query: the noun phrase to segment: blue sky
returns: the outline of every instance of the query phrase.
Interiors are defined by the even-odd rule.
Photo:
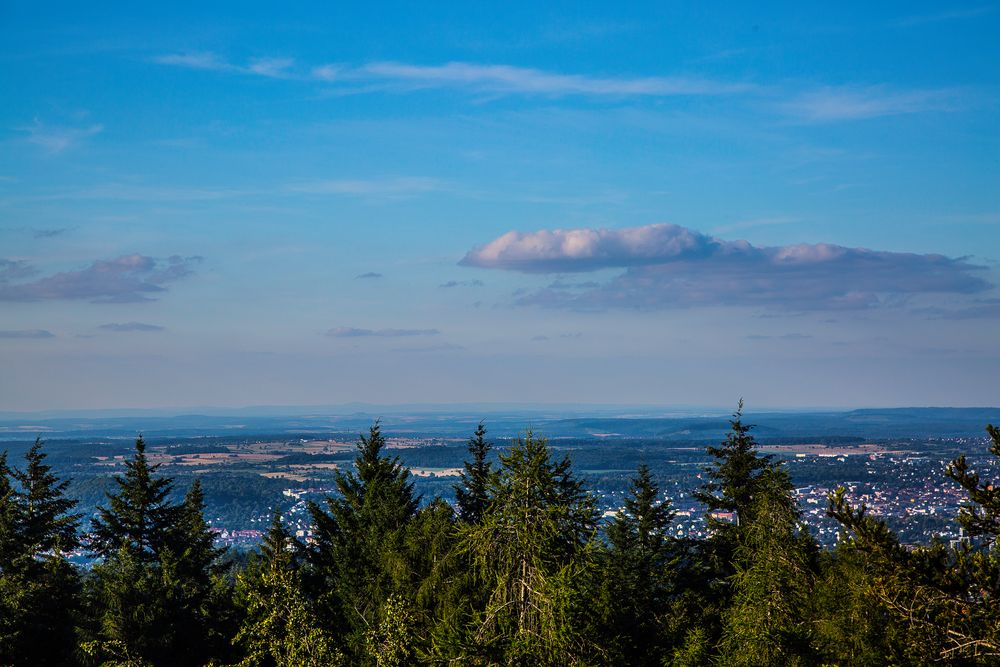
[[[994,3],[741,4],[552,4],[406,3],[351,7],[176,4],[173,8],[22,3],[0,5],[0,361],[0,406],[7,410],[272,404],[521,402],[730,406],[742,395],[752,407],[995,404],[1000,357],[1000,42],[1000,8]]]

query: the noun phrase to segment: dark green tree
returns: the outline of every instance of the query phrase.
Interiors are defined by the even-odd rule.
[[[22,471],[13,470],[13,475],[22,488],[18,496],[21,517],[20,540],[28,555],[34,559],[48,555],[56,557],[79,546],[78,530],[80,515],[70,513],[78,502],[66,496],[69,480],[60,481],[45,462],[46,455],[41,451],[43,443],[39,437],[25,455],[26,468]]]
[[[98,508],[99,516],[94,520],[91,550],[102,559],[88,580],[88,597],[93,623],[84,635],[83,652],[96,661],[135,661],[158,665],[203,665],[229,643],[216,624],[225,617],[226,586],[219,576],[219,551],[212,545],[212,536],[204,517],[204,499],[199,482],[194,483],[180,504],[170,501],[173,479],[156,475],[158,466],[148,464],[142,437],[136,440],[135,454],[126,464],[126,473],[115,477],[117,492],[108,494],[109,506]]]
[[[751,518],[742,528],[740,543],[734,555],[735,572],[732,577],[732,600],[723,614],[723,628],[720,646],[720,663],[727,665],[751,666],[762,665],[800,665],[817,664],[810,648],[810,628],[806,614],[812,589],[811,538],[799,522],[799,514],[787,472],[776,467],[761,474],[759,488],[754,494]]]
[[[98,517],[94,519],[89,546],[94,555],[104,558],[114,557],[123,549],[129,550],[137,561],[152,562],[157,560],[165,547],[169,546],[174,527],[178,525],[181,506],[168,500],[174,486],[171,478],[156,476],[159,465],[150,465],[146,456],[144,438],[140,435],[135,442],[135,455],[127,461],[125,474],[114,477],[117,493],[107,493],[108,507],[98,507]]]
[[[642,464],[632,482],[622,509],[617,512],[607,529],[608,550],[604,578],[604,606],[609,617],[607,630],[617,649],[616,662],[634,665],[659,665],[664,662],[671,644],[667,619],[670,612],[675,572],[676,549],[667,532],[674,515],[669,500],[659,498],[660,493],[647,465]]]
[[[315,504],[309,506],[314,526],[315,539],[309,553],[311,575],[307,589],[315,593],[321,605],[324,620],[337,634],[345,637],[349,656],[359,662],[366,660],[365,632],[379,622],[379,611],[393,593],[412,596],[412,573],[405,542],[408,529],[417,511],[419,497],[415,496],[409,470],[403,467],[398,458],[384,455],[385,442],[379,423],[375,421],[367,436],[361,435],[353,471],[338,472],[336,478],[338,495],[326,497],[326,510]]]
[[[17,591],[13,596],[0,595],[17,603],[2,614],[7,620],[0,625],[12,624],[15,632],[5,640],[0,638],[0,663],[18,665],[55,664],[68,662],[72,656],[80,580],[77,571],[66,559],[66,553],[78,545],[77,529],[79,516],[69,513],[77,503],[64,495],[69,482],[61,482],[46,463],[41,440],[37,438],[26,454],[24,470],[9,469],[0,458],[0,517],[0,548],[5,555],[0,563],[0,588]]]
[[[722,446],[708,446],[707,452],[714,460],[706,470],[709,480],[693,495],[709,510],[709,525],[713,530],[728,533],[731,523],[718,520],[711,515],[716,512],[733,512],[736,527],[750,518],[755,495],[760,488],[760,476],[772,467],[771,457],[759,454],[755,440],[751,433],[753,426],[742,423],[744,400],[740,399],[737,410],[730,421],[731,429]]]
[[[489,501],[489,485],[493,474],[491,461],[486,460],[493,445],[486,440],[486,429],[483,422],[480,422],[473,436],[469,439],[468,450],[473,460],[466,461],[458,484],[454,485],[459,517],[463,522],[476,523],[481,520]]]

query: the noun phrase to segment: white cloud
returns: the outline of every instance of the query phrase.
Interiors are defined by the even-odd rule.
[[[589,271],[603,268],[662,262],[686,257],[701,256],[713,251],[721,242],[698,232],[671,224],[653,224],[645,226],[622,229],[562,229],[527,232],[511,231],[492,241],[469,252],[460,263],[464,265],[535,272]]]
[[[27,141],[40,147],[48,154],[58,154],[76,146],[91,137],[95,136],[103,131],[103,125],[95,124],[84,127],[52,126],[35,120],[33,124],[19,129],[27,133]]]
[[[380,62],[366,65],[360,71],[373,77],[420,87],[457,87],[489,92],[555,95],[632,96],[720,95],[746,92],[754,87],[750,84],[721,82],[704,79],[680,77],[599,77],[551,72],[543,70],[505,65],[486,65],[453,61],[444,65],[428,66],[394,62]]]
[[[557,281],[543,289],[517,295],[517,303],[583,309],[632,308],[649,309],[709,305],[754,305],[793,310],[866,308],[893,303],[910,296],[928,294],[976,294],[990,290],[994,286],[982,277],[985,267],[970,263],[967,258],[949,258],[941,255],[888,252],[820,243],[756,248],[745,241],[727,241],[674,225],[659,224],[625,229],[582,229],[511,232],[472,250],[460,261],[461,265],[535,273],[564,273],[621,267],[625,271],[605,283],[565,283]]]
[[[848,121],[932,111],[949,111],[959,107],[961,94],[953,89],[897,90],[882,86],[853,86],[825,87],[803,93],[780,106],[786,114],[803,121],[814,122]]]

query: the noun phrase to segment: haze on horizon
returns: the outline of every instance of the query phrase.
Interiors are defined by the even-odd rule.
[[[2,411],[264,405],[527,403],[721,406],[744,396],[751,407],[978,406],[997,403],[1000,303],[1000,8],[994,3],[893,3],[805,7],[793,2],[718,8],[654,2],[626,8],[595,4],[542,9],[525,2],[494,9],[390,2],[367,8],[312,5],[275,10],[235,3],[204,8],[6,4],[0,15],[0,366]]]

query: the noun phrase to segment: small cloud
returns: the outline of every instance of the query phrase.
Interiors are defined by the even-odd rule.
[[[898,27],[911,27],[942,22],[976,18],[993,13],[996,7],[990,6],[977,6],[979,7],[959,8],[934,14],[916,15],[911,16],[901,19],[894,24]]]
[[[37,274],[38,270],[23,260],[9,260],[0,258],[0,288],[7,281],[25,278]]]
[[[39,329],[31,329],[27,330],[0,330],[0,339],[42,339],[55,338],[54,334],[47,330]]]
[[[548,289],[559,289],[563,290],[574,289],[592,289],[600,286],[600,282],[592,281],[567,282],[561,279],[557,279],[548,285]]]
[[[326,333],[327,336],[337,338],[380,337],[402,337],[438,335],[440,331],[436,329],[398,329],[394,328],[374,329],[368,329],[342,326],[330,329]]]
[[[19,262],[0,260],[0,301],[79,300],[87,299],[94,303],[121,303],[154,300],[154,296],[167,290],[165,284],[193,274],[195,266],[202,260],[197,256],[186,257],[172,256],[163,261],[134,253],[107,260],[97,260],[82,269],[57,273],[29,282],[10,282],[38,271]]]
[[[377,179],[340,179],[313,181],[300,183],[288,186],[289,192],[317,195],[363,196],[407,196],[444,190],[444,185],[436,179],[424,177],[396,177]]]
[[[450,343],[443,343],[436,345],[419,346],[411,347],[400,347],[392,348],[392,351],[397,352],[415,352],[419,353],[432,352],[441,352],[466,350],[466,348],[461,345]]]
[[[806,123],[859,120],[932,111],[951,111],[959,108],[961,95],[954,89],[897,90],[882,86],[854,86],[826,87],[804,93],[781,105],[781,109],[788,115]]]
[[[475,278],[474,280],[459,281],[453,280],[448,281],[439,285],[440,288],[471,287],[484,287],[484,282]]]
[[[163,65],[218,72],[229,72],[260,76],[270,78],[285,78],[290,76],[289,70],[294,66],[295,62],[290,58],[267,57],[251,59],[246,65],[240,65],[230,62],[213,52],[190,52],[188,53],[165,54],[152,58],[153,62]]]
[[[549,337],[544,335],[536,335],[529,340],[537,342],[545,341],[549,341]]]
[[[155,332],[164,331],[165,327],[157,325],[149,324],[138,322],[129,322],[125,323],[111,323],[100,325],[98,328],[109,331],[118,332]]]
[[[96,124],[85,127],[72,127],[47,125],[35,119],[34,124],[19,129],[27,134],[27,141],[40,147],[48,154],[58,154],[78,145],[87,139],[101,133],[104,129],[102,125]]]
[[[745,339],[752,340],[783,340],[787,341],[792,340],[804,340],[813,338],[812,335],[797,333],[786,333],[788,334],[774,335],[765,335],[755,334],[747,335]]]
[[[356,276],[355,279],[379,279],[383,277],[383,274],[375,272],[366,272]]]
[[[558,96],[626,97],[718,96],[751,92],[757,88],[752,84],[683,76],[595,76],[572,74],[501,64],[483,64],[464,62],[450,62],[438,65],[426,65],[398,62],[374,62],[358,65],[331,63],[295,68],[296,62],[289,58],[259,58],[242,65],[231,62],[211,52],[162,54],[152,59],[159,64],[193,69],[235,73],[273,78],[294,78],[299,80],[360,85],[370,90],[406,92],[425,89],[459,89],[474,93]]]
[[[294,60],[289,58],[260,58],[252,61],[246,68],[249,73],[272,78],[281,78],[286,76],[290,67],[294,66]]]
[[[67,227],[65,228],[37,229],[33,231],[33,236],[35,239],[52,238],[62,235],[72,229]]]
[[[311,73],[312,77],[319,80],[328,82],[336,80],[346,69],[345,67],[335,64],[327,64],[325,65],[317,66],[312,68]]]
[[[1000,319],[1000,298],[993,298],[989,299],[974,299],[971,306],[958,308],[936,307],[928,307],[916,309],[912,312],[922,315],[928,320],[964,320],[987,319]]]
[[[161,55],[153,58],[153,61],[160,64],[197,69],[220,71],[233,70],[237,68],[219,58],[216,54],[209,52],[194,52],[192,53],[168,54]]]

